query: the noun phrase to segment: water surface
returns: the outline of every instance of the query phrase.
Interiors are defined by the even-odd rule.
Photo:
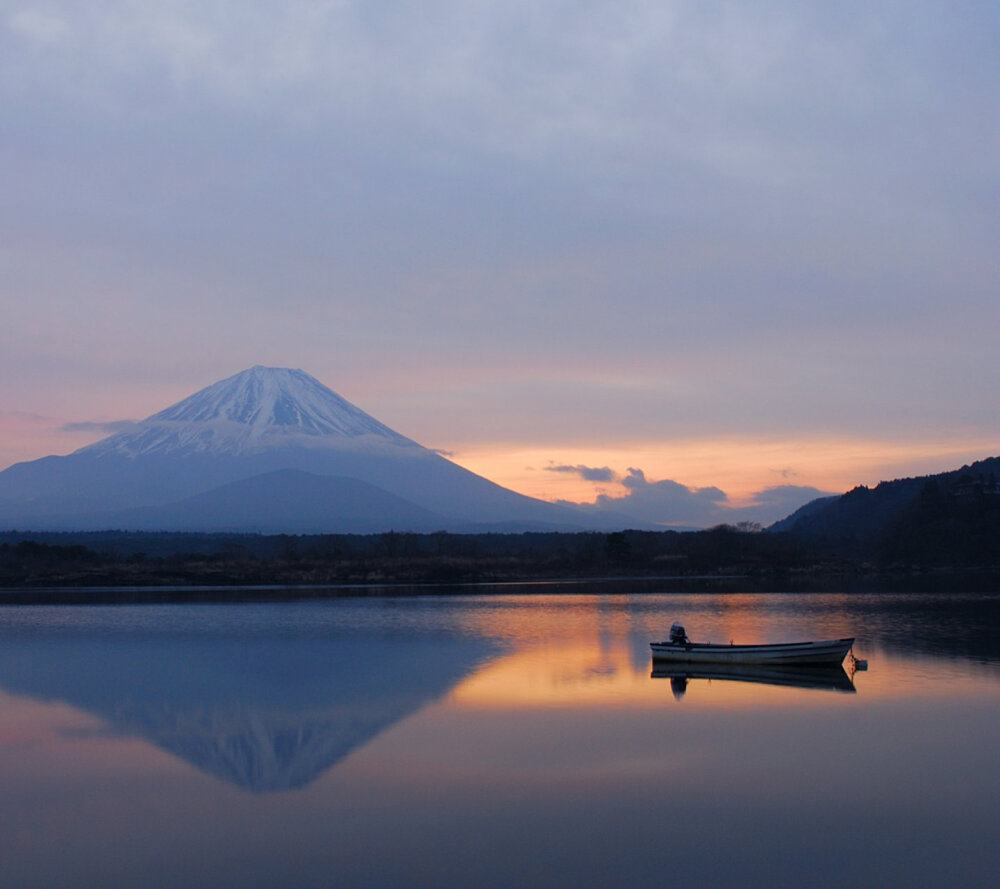
[[[997,735],[1000,724],[1000,597],[986,594],[853,594],[527,595],[333,599],[282,604],[19,607],[0,608],[0,866],[4,885],[27,887],[220,886],[601,886],[683,881],[704,885],[993,886],[1000,859],[995,840],[1000,782]],[[783,641],[853,635],[868,672],[830,676],[653,676],[647,643],[663,637],[675,618],[699,641]]]

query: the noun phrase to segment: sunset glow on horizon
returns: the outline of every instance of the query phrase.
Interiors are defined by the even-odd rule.
[[[466,468],[524,494],[546,500],[592,501],[597,494],[622,495],[625,489],[617,482],[591,482],[569,472],[554,471],[553,467],[580,465],[611,468],[621,475],[631,466],[641,467],[652,480],[670,478],[695,488],[716,485],[726,492],[734,506],[745,506],[753,501],[753,495],[765,489],[786,484],[811,485],[831,493],[842,493],[858,485],[874,486],[881,481],[948,471],[992,453],[993,442],[955,444],[945,441],[903,443],[880,440],[809,439],[786,441],[724,439],[697,441],[668,441],[659,445],[644,443],[615,449],[563,448],[527,448],[501,443],[492,450],[458,451],[449,458]]]
[[[720,509],[712,518],[671,521],[665,518],[663,524],[706,525],[732,517],[734,521],[756,517],[755,507],[766,524],[792,513],[794,506],[760,507],[760,495],[771,489],[792,488],[815,489],[817,495],[842,493],[858,485],[876,486],[879,482],[952,470],[994,452],[989,440],[960,442],[932,438],[908,441],[838,437],[805,436],[794,439],[728,436],[715,438],[636,442],[615,447],[588,447],[575,442],[530,446],[516,441],[484,442],[443,452],[451,461],[513,491],[543,500],[591,504],[603,496],[611,502],[630,493],[624,483],[628,471],[641,471],[649,485],[668,479],[694,491],[718,488]],[[105,437],[113,431],[114,421],[109,418],[90,422],[73,421],[58,425],[52,418],[24,413],[0,415],[0,466],[72,451]]]

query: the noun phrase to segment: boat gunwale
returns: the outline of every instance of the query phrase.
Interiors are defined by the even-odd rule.
[[[853,645],[856,637],[844,637],[838,639],[784,643],[748,643],[734,644],[703,642],[676,643],[668,641],[650,642],[650,646],[655,650],[659,647],[675,652],[696,650],[701,651],[765,651],[769,650],[782,651],[799,649],[804,650],[828,646]]]

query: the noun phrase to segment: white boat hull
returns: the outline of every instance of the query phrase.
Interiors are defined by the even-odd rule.
[[[653,661],[699,664],[790,665],[840,665],[855,641],[852,637],[843,639],[811,642],[743,645],[723,645],[708,643],[683,643],[655,642],[650,643]]]

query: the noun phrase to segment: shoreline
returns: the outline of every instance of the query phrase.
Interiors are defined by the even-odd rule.
[[[954,571],[876,572],[854,573],[806,573],[771,575],[736,574],[563,577],[495,581],[327,583],[244,583],[239,581],[208,584],[151,583],[141,584],[60,584],[0,586],[0,607],[40,605],[186,604],[271,603],[350,598],[490,597],[507,595],[572,596],[738,594],[763,595],[802,594],[843,594],[847,595],[945,593],[1000,594],[1000,570],[962,570]]]

